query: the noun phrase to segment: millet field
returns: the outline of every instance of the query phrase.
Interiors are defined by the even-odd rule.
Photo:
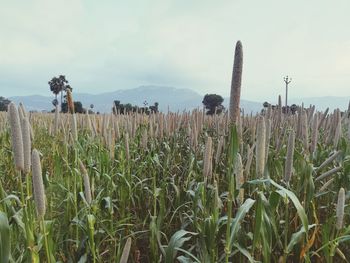
[[[236,47],[232,81],[230,110],[217,115],[207,115],[201,110],[147,114],[74,114],[72,94],[68,91],[68,103],[72,113],[62,114],[56,107],[56,112],[47,114],[27,112],[24,105],[9,104],[8,112],[0,115],[0,262],[131,262],[135,263],[152,262],[208,263],[217,262],[350,262],[350,210],[349,206],[350,184],[350,110],[318,111],[312,106],[299,106],[295,114],[283,112],[281,102],[257,114],[247,114],[239,110],[242,64],[242,48],[239,41]]]

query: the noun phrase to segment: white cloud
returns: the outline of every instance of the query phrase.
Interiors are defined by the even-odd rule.
[[[288,74],[292,75],[291,95],[295,97],[302,96],[318,96],[336,93],[340,95],[349,95],[348,87],[350,83],[350,58],[349,19],[346,11],[350,8],[348,1],[342,0],[336,4],[312,0],[307,2],[299,0],[287,3],[283,1],[198,1],[168,0],[119,2],[115,1],[90,1],[68,0],[61,1],[34,0],[30,1],[8,1],[3,3],[0,12],[0,31],[4,37],[0,42],[0,92],[5,95],[31,94],[36,93],[47,94],[48,90],[47,82],[53,75],[66,74],[73,86],[81,92],[93,92],[135,87],[144,84],[159,84],[192,88],[201,93],[214,92],[228,96],[232,68],[234,45],[238,38],[242,40],[244,48],[243,97],[255,100],[271,100],[277,98],[278,94],[283,92],[283,75]]]

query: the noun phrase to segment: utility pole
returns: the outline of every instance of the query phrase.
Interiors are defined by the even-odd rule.
[[[292,78],[289,78],[288,75],[285,78],[284,76],[284,81],[286,85],[286,89],[285,100],[285,112],[288,113],[288,86],[289,84],[292,80]]]

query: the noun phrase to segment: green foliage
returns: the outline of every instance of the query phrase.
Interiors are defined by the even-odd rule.
[[[266,144],[267,155],[264,179],[258,178],[256,172],[256,153],[252,150],[256,141],[256,117],[243,116],[242,125],[232,126],[227,125],[227,115],[207,116],[201,112],[195,111],[190,114],[116,114],[90,116],[90,128],[87,121],[89,116],[76,115],[78,127],[78,140],[73,141],[71,134],[71,115],[61,113],[59,131],[55,134],[51,132],[54,123],[53,114],[31,114],[31,123],[33,130],[33,148],[40,149],[47,208],[44,220],[36,217],[30,176],[15,170],[6,113],[0,113],[0,252],[1,262],[68,262],[171,262],[267,262],[349,262],[350,222],[348,199],[344,211],[344,227],[338,230],[335,226],[337,197],[340,187],[344,188],[348,198],[350,188],[350,140],[347,136],[348,119],[343,118],[339,143],[334,147],[330,126],[335,120],[333,116],[319,128],[318,143],[315,152],[311,154],[303,142],[303,135],[297,133],[293,162],[293,173],[288,183],[283,181],[289,129],[297,129],[296,116],[285,116],[279,123],[278,114],[272,112],[270,117],[274,127]],[[213,145],[212,176],[207,178],[203,177],[205,145],[208,136],[212,137]],[[88,203],[85,198],[85,186],[79,159],[85,166],[91,188],[92,202]],[[235,168],[238,152],[242,158],[244,181],[237,189]],[[315,180],[335,167],[342,168],[332,175]],[[219,140],[223,140],[222,149],[218,152]],[[336,156],[325,163],[336,152]]]
[[[81,102],[79,101],[74,101],[74,109],[75,113],[86,113],[86,109],[84,108],[83,107]],[[62,104],[61,112],[63,113],[67,113],[68,111],[68,104],[65,100]]]
[[[11,239],[10,236],[10,228],[6,213],[0,212],[0,259],[2,263],[6,263],[9,262],[10,252]]]
[[[165,250],[165,263],[170,263],[174,262],[175,259],[178,251],[184,244],[185,242],[190,240],[191,239],[191,235],[196,234],[184,230],[180,230],[175,233],[174,234],[171,238],[168,245]]]
[[[72,88],[69,84],[68,86],[68,81],[64,75],[60,75],[57,77],[53,77],[48,83],[50,87],[50,91],[55,95],[55,99],[53,102],[53,103],[55,107],[58,102],[57,99],[58,94],[61,93],[61,107],[63,103],[63,92],[65,92],[69,89],[71,92],[72,90]]]
[[[144,113],[148,115],[152,113],[157,113],[159,104],[158,102],[155,102],[153,106],[146,107],[148,105],[146,101],[144,103],[144,107],[133,106],[133,105],[129,103],[125,104],[121,104],[119,100],[115,100],[114,102],[113,113],[115,114],[119,114],[138,113]]]
[[[202,103],[203,103],[207,111],[206,112],[207,115],[212,115],[216,113],[218,114],[222,112],[224,110],[224,106],[222,104],[224,100],[222,96],[215,94],[206,94],[203,99]]]
[[[7,111],[8,105],[9,105],[11,101],[5,98],[0,96],[0,112],[3,111]]]

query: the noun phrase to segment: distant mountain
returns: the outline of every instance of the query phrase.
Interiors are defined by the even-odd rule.
[[[190,89],[180,89],[172,87],[158,86],[142,86],[132,89],[119,90],[112,92],[96,94],[77,93],[73,93],[74,100],[81,101],[85,108],[89,108],[90,103],[94,105],[94,111],[105,112],[110,112],[113,104],[113,100],[118,100],[122,103],[130,103],[134,105],[142,106],[145,100],[149,105],[153,105],[155,102],[159,102],[159,107],[161,111],[165,112],[169,109],[171,111],[176,111],[191,110],[195,108],[202,108],[202,100],[204,96]],[[290,99],[290,104],[294,103],[300,106],[303,101],[306,108],[311,104],[316,106],[318,110],[324,110],[328,107],[332,110],[336,108],[343,110],[347,109],[350,97],[317,97],[313,98],[308,98]],[[23,102],[28,110],[48,111],[53,109],[52,102],[54,96],[46,96],[34,95],[32,96],[19,96],[8,98],[16,103]],[[246,113],[252,113],[261,112],[263,101],[259,102],[241,100],[241,106]],[[229,98],[224,98],[224,105],[227,109],[229,105]]]
[[[164,112],[168,110],[173,111],[191,110],[197,108],[202,108],[202,100],[204,96],[199,94],[192,90],[188,89],[180,89],[172,87],[154,86],[143,86],[133,89],[119,90],[112,92],[98,94],[74,93],[73,91],[73,99],[76,101],[81,101],[84,107],[88,108],[90,104],[94,104],[94,111],[106,112],[110,112],[113,104],[113,100],[118,100],[122,103],[130,103],[134,105],[143,106],[143,102],[146,101],[149,105],[153,105],[155,102],[159,102],[159,109]],[[22,102],[28,110],[48,111],[53,109],[52,102],[54,96],[46,96],[35,95],[31,96],[22,96],[10,97],[9,99],[17,103]],[[245,111],[246,112],[257,112],[261,110],[262,103],[242,100],[241,104]],[[225,107],[227,108],[229,103],[229,99],[225,97],[224,102]]]
[[[29,111],[47,111],[53,109],[52,100],[55,98],[51,97],[44,96],[38,95],[32,95],[28,96],[18,96],[10,97],[9,99],[17,104],[21,102],[24,104],[25,108]]]

